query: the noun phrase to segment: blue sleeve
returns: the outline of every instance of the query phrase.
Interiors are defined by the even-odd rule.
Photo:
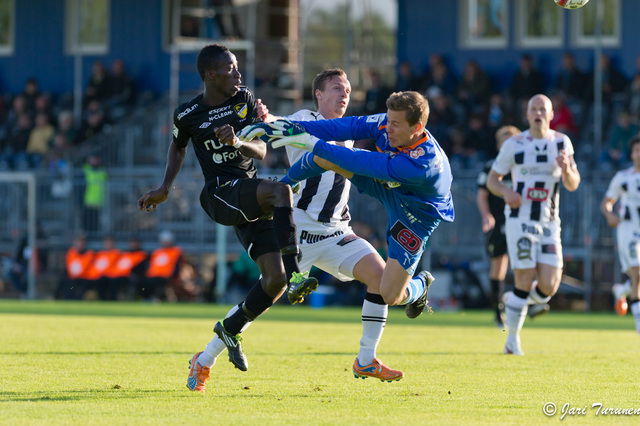
[[[300,159],[291,166],[286,175],[281,181],[290,185],[319,175],[325,172],[325,169],[317,165],[313,160],[313,153],[305,153]]]
[[[352,173],[382,180],[387,180],[402,183],[419,183],[425,180],[425,173],[426,165],[417,162],[405,155],[399,155],[391,156],[384,153],[358,150],[353,151],[346,147],[331,145],[322,140],[316,143],[313,154],[325,159]]]
[[[373,116],[350,117],[326,120],[310,121],[295,121],[305,128],[312,135],[324,140],[333,141],[358,140],[365,139],[377,139],[379,132],[378,123],[383,119],[382,115],[377,115]]]

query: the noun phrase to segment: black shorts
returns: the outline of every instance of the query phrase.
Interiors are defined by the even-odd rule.
[[[495,227],[485,235],[486,237],[486,249],[488,254],[490,258],[495,258],[507,254],[507,247],[505,230],[505,226],[504,222],[502,223],[496,223]]]
[[[266,253],[279,252],[272,220],[263,212],[258,203],[256,194],[258,186],[262,179],[247,178],[243,179],[233,179],[219,185],[216,181],[208,182],[203,189],[200,195],[201,206],[208,215],[217,223],[228,226],[232,226],[240,242],[253,260]]]

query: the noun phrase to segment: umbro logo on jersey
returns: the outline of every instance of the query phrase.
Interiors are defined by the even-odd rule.
[[[211,124],[211,122],[203,122],[199,128],[203,129],[209,127]]]
[[[235,105],[234,106],[233,108],[235,112],[240,118],[246,118],[247,114],[247,105],[246,103],[243,103]]]

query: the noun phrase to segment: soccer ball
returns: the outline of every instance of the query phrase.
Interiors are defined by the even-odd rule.
[[[587,4],[589,0],[554,0],[557,5],[566,9],[576,9],[581,7]]]

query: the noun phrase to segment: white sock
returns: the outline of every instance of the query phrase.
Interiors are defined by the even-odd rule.
[[[386,322],[388,310],[388,305],[380,305],[366,300],[363,302],[362,315],[362,323],[363,329],[358,356],[358,361],[361,366],[365,366],[371,363],[376,356],[376,349],[381,339]]]
[[[219,339],[219,338],[216,334],[213,339],[208,343],[204,351],[200,354],[198,358],[198,362],[202,365],[210,368],[214,366],[218,356],[227,348],[223,341]]]
[[[623,284],[623,294],[625,297],[629,297],[631,293],[631,283],[630,279],[627,279]]]
[[[631,312],[635,320],[636,327],[636,331],[640,334],[640,302],[637,301],[630,306]]]
[[[538,282],[535,280],[529,293],[527,300],[527,304],[529,305],[540,304],[544,304],[548,303],[551,298],[551,296],[543,297],[536,291]]]
[[[425,281],[419,276],[415,276],[417,277],[412,278],[409,283],[407,287],[408,295],[399,305],[406,305],[410,304],[414,302],[424,293],[426,285]]]
[[[216,363],[217,357],[227,348],[223,341],[219,339],[219,338],[216,334],[213,339],[208,343],[205,349],[199,356],[197,361],[203,366],[211,368]],[[230,316],[234,313],[239,309],[239,305],[234,305],[230,310],[225,317],[226,318]],[[252,322],[248,322],[241,330],[241,332],[245,331],[249,326]]]
[[[506,319],[508,330],[508,338],[517,338],[523,326],[527,311],[527,299],[519,297],[514,294],[510,294],[505,304]]]

